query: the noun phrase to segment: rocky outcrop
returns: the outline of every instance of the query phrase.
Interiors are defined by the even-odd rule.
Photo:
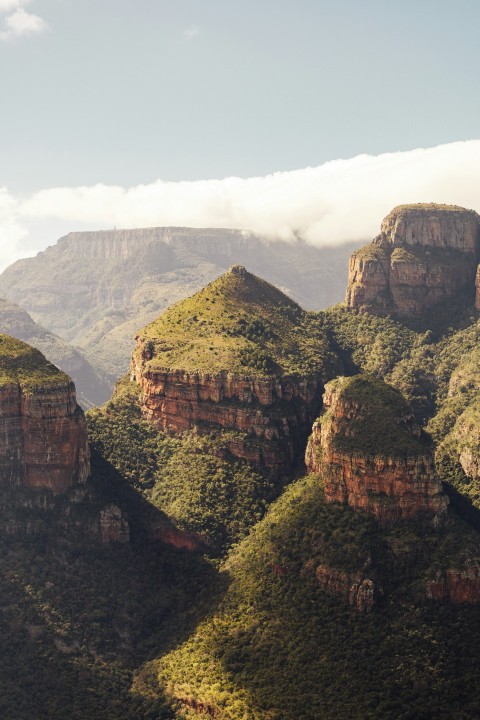
[[[380,233],[371,244],[354,253],[350,260],[346,303],[348,307],[384,314],[388,313],[401,317],[420,318],[427,310],[464,292],[473,299],[475,288],[475,278],[480,249],[479,216],[473,211],[454,206],[426,204],[398,206],[383,221]]]
[[[463,603],[480,603],[480,563],[478,559],[469,563],[462,569],[449,569],[445,571],[439,571],[434,578],[426,582],[426,594],[427,598],[438,601],[447,600],[456,604]]]
[[[200,433],[218,429],[239,431],[243,436],[228,440],[228,449],[233,456],[276,471],[288,470],[301,447],[313,419],[320,409],[322,387],[319,380],[283,377],[253,378],[236,376],[225,372],[214,374],[176,370],[159,372],[147,370],[145,363],[149,355],[145,342],[139,339],[132,363],[131,376],[140,386],[143,392],[142,409],[144,416],[161,430],[170,434],[181,433],[195,427]]]
[[[322,590],[339,596],[360,612],[370,612],[373,608],[378,598],[382,593],[381,588],[372,579],[365,576],[360,573],[349,573],[343,570],[325,565],[319,565],[316,570],[316,579],[319,586]]]
[[[75,388],[70,379],[46,361],[42,355],[28,346],[5,336],[0,336],[0,367],[3,371],[0,384],[0,486],[20,486],[32,489],[50,489],[54,494],[63,493],[75,485],[85,483],[90,471],[86,425],[83,413],[76,401]]]
[[[480,265],[478,265],[477,268],[475,282],[475,306],[476,310],[480,310]]]
[[[377,517],[381,523],[387,524],[423,515],[437,522],[446,511],[447,500],[435,470],[432,447],[427,436],[415,426],[411,412],[399,393],[379,380],[362,375],[351,378],[339,378],[326,386],[324,397],[324,414],[315,424],[307,447],[306,462],[309,471],[321,473],[324,479],[326,500],[347,504],[355,509],[363,510]]]
[[[130,538],[130,532],[128,520],[117,505],[110,503],[103,508],[100,512],[99,524],[100,526],[100,536],[102,543],[107,544],[114,542],[117,543],[128,543]]]

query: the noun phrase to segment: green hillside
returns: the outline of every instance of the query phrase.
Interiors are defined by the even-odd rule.
[[[249,464],[225,456],[224,449],[233,432],[213,432],[206,436],[199,436],[193,431],[175,438],[158,431],[141,416],[138,386],[125,379],[118,383],[112,400],[103,407],[94,409],[87,414],[90,440],[94,449],[104,457],[126,481],[148,500],[165,512],[182,528],[199,533],[214,552],[221,551],[244,536],[250,527],[262,517],[269,502],[279,495],[282,486],[254,469]]]
[[[178,368],[183,370],[267,375],[273,373],[285,375],[300,374],[307,376],[322,373],[329,376],[338,363],[330,347],[326,333],[314,319],[314,315],[306,312],[278,289],[239,266],[234,266],[229,271],[190,298],[184,300],[165,311],[158,319],[147,326],[139,335],[148,342],[152,357],[147,367],[152,370]]]
[[[480,708],[480,692],[476,678],[480,656],[478,608],[435,603],[425,599],[425,583],[437,570],[463,561],[478,544],[478,535],[452,516],[442,532],[417,522],[386,530],[379,527],[373,518],[341,506],[324,503],[321,479],[313,475],[291,485],[244,542],[231,552],[221,571],[229,587],[213,615],[200,624],[190,638],[172,652],[149,663],[136,676],[133,688],[142,697],[165,693],[177,709],[177,718],[218,717],[233,720],[367,720],[475,718]],[[348,573],[359,573],[372,578],[383,586],[377,607],[369,614],[361,614],[338,597],[320,589],[314,575],[318,566],[332,567]]]
[[[69,378],[51,363],[47,361],[41,353],[27,344],[6,335],[0,335],[0,387],[12,383],[18,384],[25,391],[69,382]]]

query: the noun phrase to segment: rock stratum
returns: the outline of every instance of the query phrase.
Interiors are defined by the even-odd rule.
[[[320,409],[324,381],[338,372],[339,362],[331,348],[325,332],[295,303],[277,289],[238,266],[233,266],[227,273],[191,298],[172,307],[138,336],[131,367],[131,377],[142,389],[142,413],[163,432],[175,434],[194,428],[203,433],[218,430],[235,431],[238,435],[228,439],[228,450],[232,455],[278,473],[289,471],[302,450],[313,419]]]
[[[63,493],[74,486],[85,483],[90,471],[86,425],[83,413],[76,401],[75,388],[72,381],[44,358],[40,353],[29,346],[4,335],[0,335],[0,484],[11,486],[20,486],[32,489],[49,489],[55,494]]]
[[[465,295],[473,300],[477,292],[476,303],[480,308],[478,267],[480,248],[480,218],[476,212],[455,206],[430,204],[397,206],[382,222],[380,234],[368,245],[355,252],[350,259],[346,303],[348,307],[380,314],[392,314],[401,318],[420,318],[429,310],[440,303]]]
[[[324,479],[326,500],[347,504],[357,510],[363,510],[377,517],[382,524],[389,524],[417,517],[428,517],[437,523],[447,510],[447,499],[435,470],[432,444],[427,436],[413,423],[411,412],[399,392],[373,377],[359,375],[350,378],[340,377],[328,384],[324,396],[324,414],[315,424],[307,447],[306,464],[310,471],[321,473]]]

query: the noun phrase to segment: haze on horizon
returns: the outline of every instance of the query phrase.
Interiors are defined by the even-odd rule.
[[[0,267],[54,243],[59,236],[73,230],[162,225],[238,227],[288,240],[296,236],[321,245],[368,238],[376,233],[381,219],[396,203],[429,201],[455,203],[480,210],[478,118],[480,99],[475,91],[480,54],[476,36],[480,13],[476,0],[405,1],[400,5],[374,0],[301,0],[293,6],[288,0],[238,0],[128,1],[119,8],[108,2],[89,0],[0,0],[0,75],[2,83],[0,206]]]

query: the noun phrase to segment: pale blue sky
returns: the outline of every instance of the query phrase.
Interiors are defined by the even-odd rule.
[[[478,91],[480,2],[473,0],[96,0],[0,0],[0,9],[16,5],[48,23],[46,31],[0,39],[0,185],[17,194],[54,186],[106,183],[128,186],[155,180],[193,180],[238,175],[244,177],[319,165],[327,160],[423,147],[479,137],[480,95]]]

